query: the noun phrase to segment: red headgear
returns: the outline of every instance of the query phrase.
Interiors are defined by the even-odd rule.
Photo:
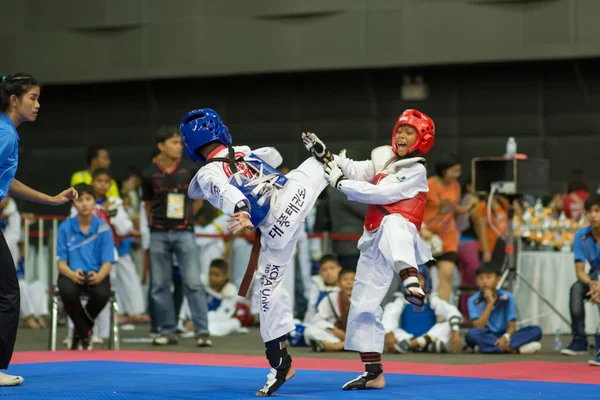
[[[397,154],[396,135],[399,127],[406,125],[411,126],[417,130],[418,136],[417,140],[408,150],[408,154],[412,153],[416,150],[419,152],[418,155],[427,153],[432,147],[434,143],[435,129],[433,121],[426,114],[414,109],[406,109],[399,117],[394,127],[392,134],[392,148]]]

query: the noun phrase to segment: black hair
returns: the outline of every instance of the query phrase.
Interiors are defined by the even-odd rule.
[[[582,170],[578,169],[570,171],[567,181],[567,194],[575,191],[582,190],[588,191],[588,185],[587,178]]]
[[[600,208],[600,194],[594,193],[587,198],[587,199],[584,204],[585,212],[589,212],[593,206],[599,206]]]
[[[7,112],[10,104],[10,97],[14,95],[20,98],[34,86],[41,86],[39,82],[30,74],[18,72],[7,76],[3,76],[0,85],[0,105],[2,112]]]
[[[133,166],[129,166],[128,169],[128,173],[127,178],[132,177],[137,177],[141,179],[143,174],[141,169],[139,167]]]
[[[87,153],[87,165],[89,166],[91,163],[92,159],[97,158],[99,155],[99,151],[104,150],[108,151],[107,147],[102,146],[98,145],[93,145],[88,148]]]
[[[99,168],[95,170],[92,175],[92,179],[95,179],[97,176],[102,175],[106,175],[111,179],[113,178],[112,174],[110,170],[105,168]]]
[[[164,125],[160,127],[159,127],[155,135],[155,138],[156,144],[164,143],[167,140],[177,135],[180,135],[180,132],[178,128],[174,126],[170,125]]]
[[[434,167],[436,175],[440,178],[442,178],[446,170],[456,165],[461,164],[457,156],[453,154],[443,154],[436,162]]]
[[[84,194],[88,194],[92,196],[95,200],[96,196],[94,190],[92,186],[88,184],[79,184],[74,186],[74,188],[78,193],[80,197]]]
[[[212,268],[212,267],[217,268],[224,272],[226,274],[228,274],[229,266],[228,262],[226,260],[222,259],[218,258],[220,259],[216,259],[212,260],[209,267]]]
[[[342,269],[339,274],[338,276],[338,280],[341,281],[342,277],[347,274],[351,273],[356,274],[356,271],[351,269]]]
[[[500,270],[499,268],[490,262],[483,262],[478,268],[476,271],[476,276],[477,276],[484,273],[491,273],[495,274],[499,276],[501,275]]]
[[[322,256],[319,261],[319,267],[328,262],[332,261],[338,263],[339,263],[338,257],[336,255],[332,254],[326,254]]]

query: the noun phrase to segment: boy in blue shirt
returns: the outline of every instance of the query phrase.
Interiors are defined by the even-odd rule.
[[[573,250],[577,281],[570,288],[570,304],[571,324],[573,338],[569,346],[560,352],[566,355],[577,355],[588,354],[588,342],[585,330],[585,310],[584,303],[586,299],[596,303],[600,302],[600,283],[599,279],[600,271],[600,194],[591,194],[584,204],[586,215],[590,225],[580,229],[575,233],[572,246]],[[596,361],[589,362],[592,366],[600,363],[600,356],[596,356]],[[586,274],[585,267],[586,260],[590,265],[590,270]],[[597,350],[600,344],[597,343]]]
[[[488,263],[483,263],[476,272],[479,291],[469,298],[468,303],[469,316],[473,323],[474,328],[469,330],[465,338],[468,346],[472,348],[478,347],[481,353],[512,353],[531,354],[541,349],[540,340],[542,336],[542,329],[537,326],[529,326],[516,330],[516,304],[511,292],[496,289],[500,279],[499,271]]]
[[[90,336],[94,321],[107,303],[110,295],[110,280],[109,275],[112,264],[115,260],[113,235],[110,226],[93,215],[96,204],[93,188],[89,185],[78,185],[76,189],[80,196],[74,203],[78,215],[67,219],[59,226],[57,244],[58,268],[60,273],[57,284],[65,309],[74,324],[74,335],[71,350],[79,348],[85,350],[90,349]],[[85,309],[82,305],[80,299],[82,292],[87,293],[88,299]]]

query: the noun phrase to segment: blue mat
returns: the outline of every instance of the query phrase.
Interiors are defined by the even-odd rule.
[[[22,375],[26,378],[23,386],[0,388],[0,398],[19,399],[71,399],[84,400],[117,399],[122,400],[147,399],[152,400],[175,399],[216,399],[223,400],[256,399],[254,393],[265,382],[267,369],[232,367],[216,367],[97,361],[13,365],[8,373]],[[354,373],[325,371],[298,371],[296,377],[281,388],[275,398],[298,399],[348,400],[353,399],[374,400],[381,399],[434,400],[440,399],[473,400],[540,399],[598,399],[600,395],[600,385],[514,381],[503,381],[487,379],[444,377],[391,374],[386,375],[387,387],[383,390],[357,391],[349,392],[340,390],[341,385],[358,375]]]

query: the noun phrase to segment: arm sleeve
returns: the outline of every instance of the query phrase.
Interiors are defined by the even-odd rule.
[[[507,323],[513,321],[515,321],[517,318],[516,303],[512,294],[511,293],[507,293],[508,297],[508,306],[506,312]]]
[[[255,155],[259,157],[272,167],[277,169],[281,165],[283,161],[283,157],[281,155],[278,150],[273,147],[262,147],[252,151]]]
[[[150,246],[150,233],[149,226],[146,213],[146,208],[144,204],[142,204],[140,210],[140,227],[141,245],[144,250],[148,250]]]
[[[116,234],[119,236],[125,236],[131,232],[134,227],[133,223],[131,219],[124,209],[122,205],[118,207],[117,215],[110,219],[111,224],[115,230]]]
[[[436,296],[431,299],[431,307],[436,315],[437,316],[441,316],[444,320],[449,321],[453,317],[458,317],[462,320],[462,315],[456,307],[445,301]]]
[[[480,314],[476,307],[475,302],[477,294],[472,295],[468,300],[468,305],[469,317],[471,320],[475,320],[479,318]]]
[[[572,247],[574,255],[574,262],[585,262],[586,258],[584,250],[581,242],[582,230],[578,230],[574,236]]]
[[[249,206],[248,200],[239,189],[229,183],[227,179],[212,168],[213,165],[207,165],[199,170],[192,181],[189,187],[188,192],[189,197],[193,199],[204,199],[209,201],[211,205],[219,209],[224,213],[228,215],[233,215],[236,211],[236,206],[241,203]]]
[[[142,198],[140,198],[144,201],[151,201],[153,197],[153,186],[152,179],[149,173],[145,171],[143,174],[141,188],[142,186]]]
[[[334,161],[339,165],[343,172],[346,177],[350,180],[365,182],[371,182],[374,176],[374,172],[373,165],[371,160],[359,161],[355,161],[347,158],[334,155]]]
[[[100,264],[108,262],[115,263],[115,249],[113,237],[110,227],[106,226],[109,229],[104,229],[99,233],[100,253]]]
[[[60,226],[58,230],[57,245],[57,257],[59,261],[64,261],[68,262],[67,238],[66,226],[69,222],[67,218]]]
[[[389,178],[376,185],[370,183],[347,179],[342,181],[338,184],[339,190],[345,194],[351,200],[369,204],[385,205],[394,203],[400,200],[412,198],[421,192],[428,192],[428,187],[425,167],[421,164],[417,164],[408,170],[404,169],[395,174],[393,178]]]

